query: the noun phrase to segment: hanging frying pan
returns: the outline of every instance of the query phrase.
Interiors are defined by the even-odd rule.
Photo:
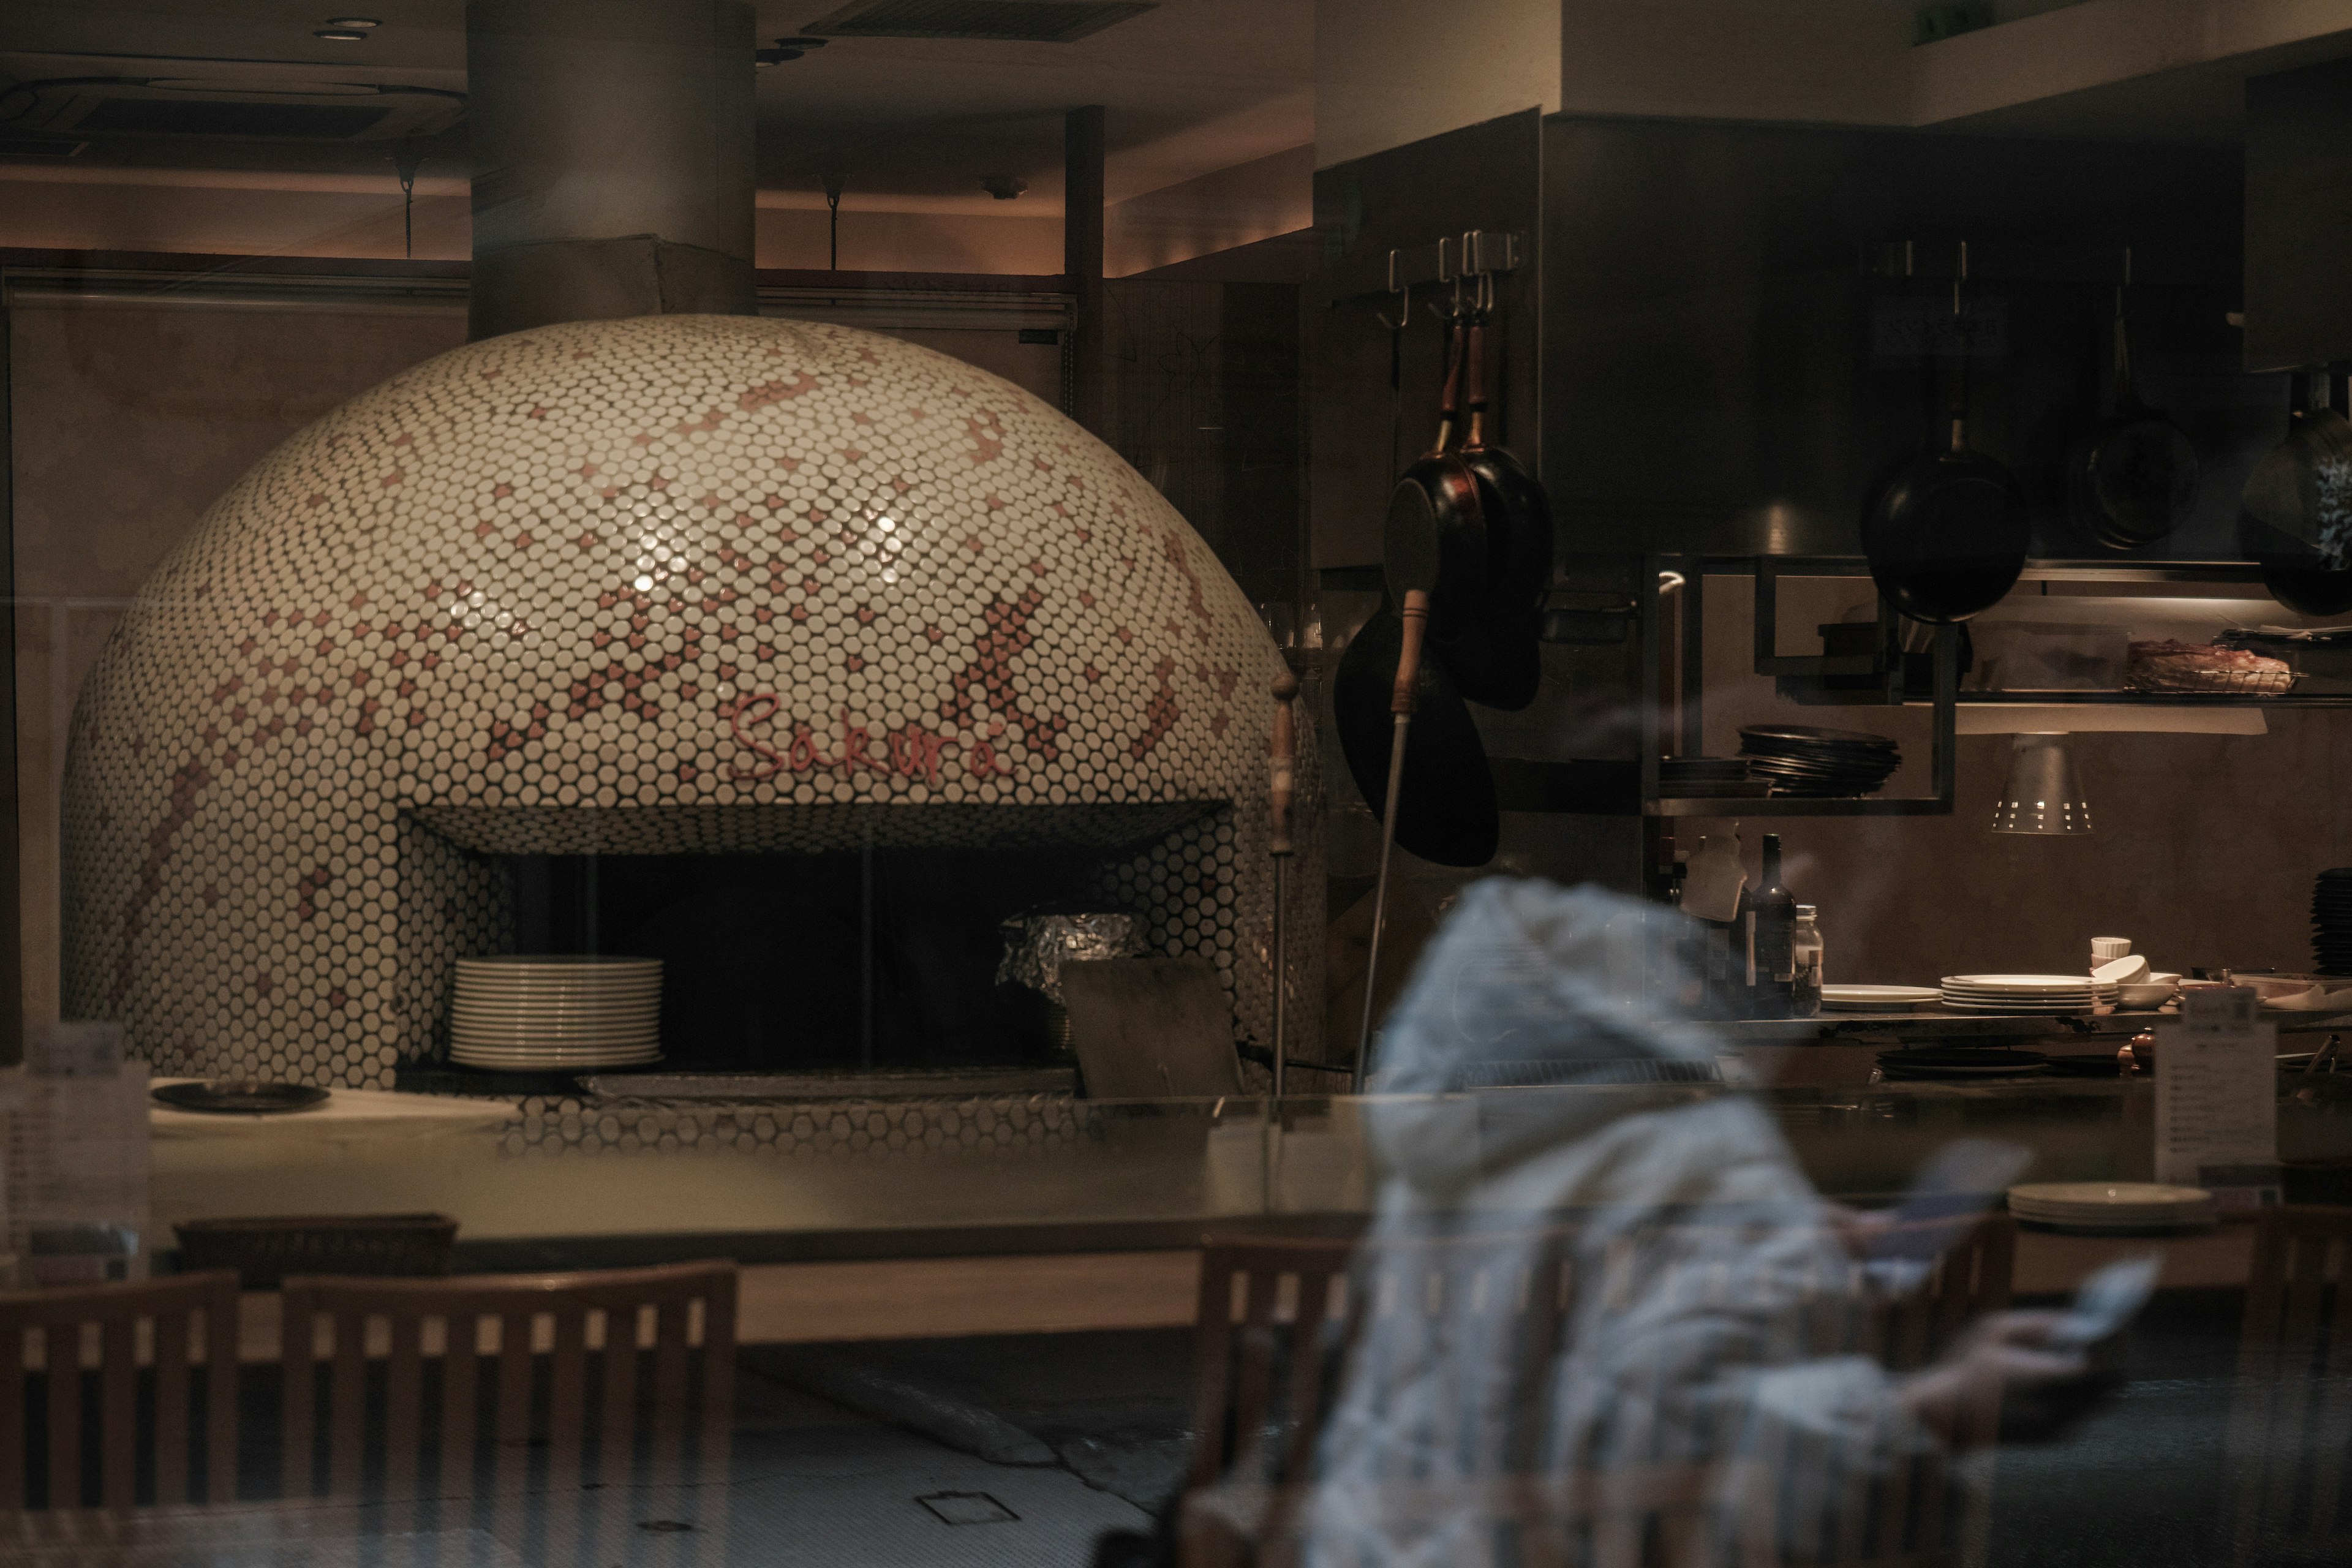
[[[1544,488],[1508,450],[1487,443],[1484,309],[1468,327],[1466,350],[1465,431],[1456,455],[1478,479],[1490,569],[1486,612],[1472,633],[1443,651],[1460,692],[1468,700],[1507,710],[1523,710],[1535,700],[1540,682],[1540,613],[1553,567],[1553,526]],[[1480,279],[1481,289],[1492,289],[1491,276]]]
[[[1886,599],[1910,618],[1932,624],[1958,623],[1992,605],[2007,594],[2021,576],[2032,537],[2025,495],[2006,467],[1967,445],[1969,357],[1964,342],[1949,420],[1949,441],[1906,464],[1876,495],[1863,513],[1860,535],[1874,580]],[[1964,244],[1953,296],[1955,316],[1966,321],[1961,301],[1968,256]]]
[[[1476,728],[1443,658],[1424,655],[1415,681],[1411,744],[1403,760],[1395,843],[1424,860],[1460,868],[1484,865],[1494,858],[1499,841],[1499,817],[1492,774]],[[1377,811],[1386,800],[1393,737],[1392,688],[1402,651],[1402,622],[1393,606],[1383,606],[1350,640],[1332,681],[1334,713],[1341,748],[1359,792]]]
[[[2077,521],[2110,549],[2127,550],[2152,543],[2172,533],[2193,509],[2201,482],[2200,462],[2188,437],[2162,413],[2147,405],[2138,395],[2131,365],[2125,301],[2130,280],[2130,254],[2126,251],[2124,284],[2116,289],[2113,324],[2114,384],[2112,412],[2071,468],[2071,500]]]
[[[1391,605],[1402,605],[1410,592],[1420,591],[1430,598],[1429,638],[1440,650],[1449,649],[1481,622],[1489,568],[1486,526],[1475,474],[1450,449],[1458,418],[1466,342],[1465,320],[1457,312],[1451,328],[1437,437],[1432,447],[1408,468],[1393,489],[1383,534],[1384,575]]]
[[[2332,404],[2330,374],[2315,371],[2294,376],[2288,437],[2257,464],[2243,490],[2240,524],[2241,547],[2262,565],[2267,588],[2279,603],[2304,615],[2332,617],[2352,610],[2352,423]]]

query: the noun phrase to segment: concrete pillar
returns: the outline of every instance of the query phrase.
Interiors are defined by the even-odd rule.
[[[754,11],[745,0],[470,0],[467,14],[474,261],[468,334],[475,340],[551,322],[666,313],[754,313]]]

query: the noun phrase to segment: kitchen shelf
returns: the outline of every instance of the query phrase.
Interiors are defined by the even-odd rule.
[[[1957,700],[1960,706],[2014,706],[2086,705],[2141,707],[2274,708],[2322,708],[2352,706],[2352,692],[2213,693],[2158,693],[2131,690],[2062,690],[2054,691],[1962,691]],[[1925,699],[1906,699],[1907,706],[1932,706]]]
[[[1950,805],[1936,797],[1662,797],[1644,801],[1645,815],[1668,817],[1759,818],[1926,816],[1950,816]]]

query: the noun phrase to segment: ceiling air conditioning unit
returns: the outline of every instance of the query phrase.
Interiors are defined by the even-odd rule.
[[[22,82],[15,90],[33,96],[35,105],[11,128],[79,140],[198,137],[270,141],[344,142],[392,140],[433,135],[464,117],[465,95],[439,89],[282,77],[123,77],[58,79]]]
[[[1158,0],[856,0],[804,26],[806,35],[829,37],[955,38],[1015,42],[1072,42],[1156,8]]]

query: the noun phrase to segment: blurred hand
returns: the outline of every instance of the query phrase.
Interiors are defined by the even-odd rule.
[[[1979,1321],[1940,1361],[1915,1375],[1902,1389],[1902,1398],[1922,1423],[1953,1446],[1989,1441],[2000,1426],[1998,1416],[2004,1403],[2028,1405],[2046,1414],[2040,1426],[2052,1426],[2093,1402],[2099,1390],[2088,1358],[2075,1346],[2053,1344],[2052,1335],[2067,1314],[2055,1310],[2019,1310],[1992,1314]]]

